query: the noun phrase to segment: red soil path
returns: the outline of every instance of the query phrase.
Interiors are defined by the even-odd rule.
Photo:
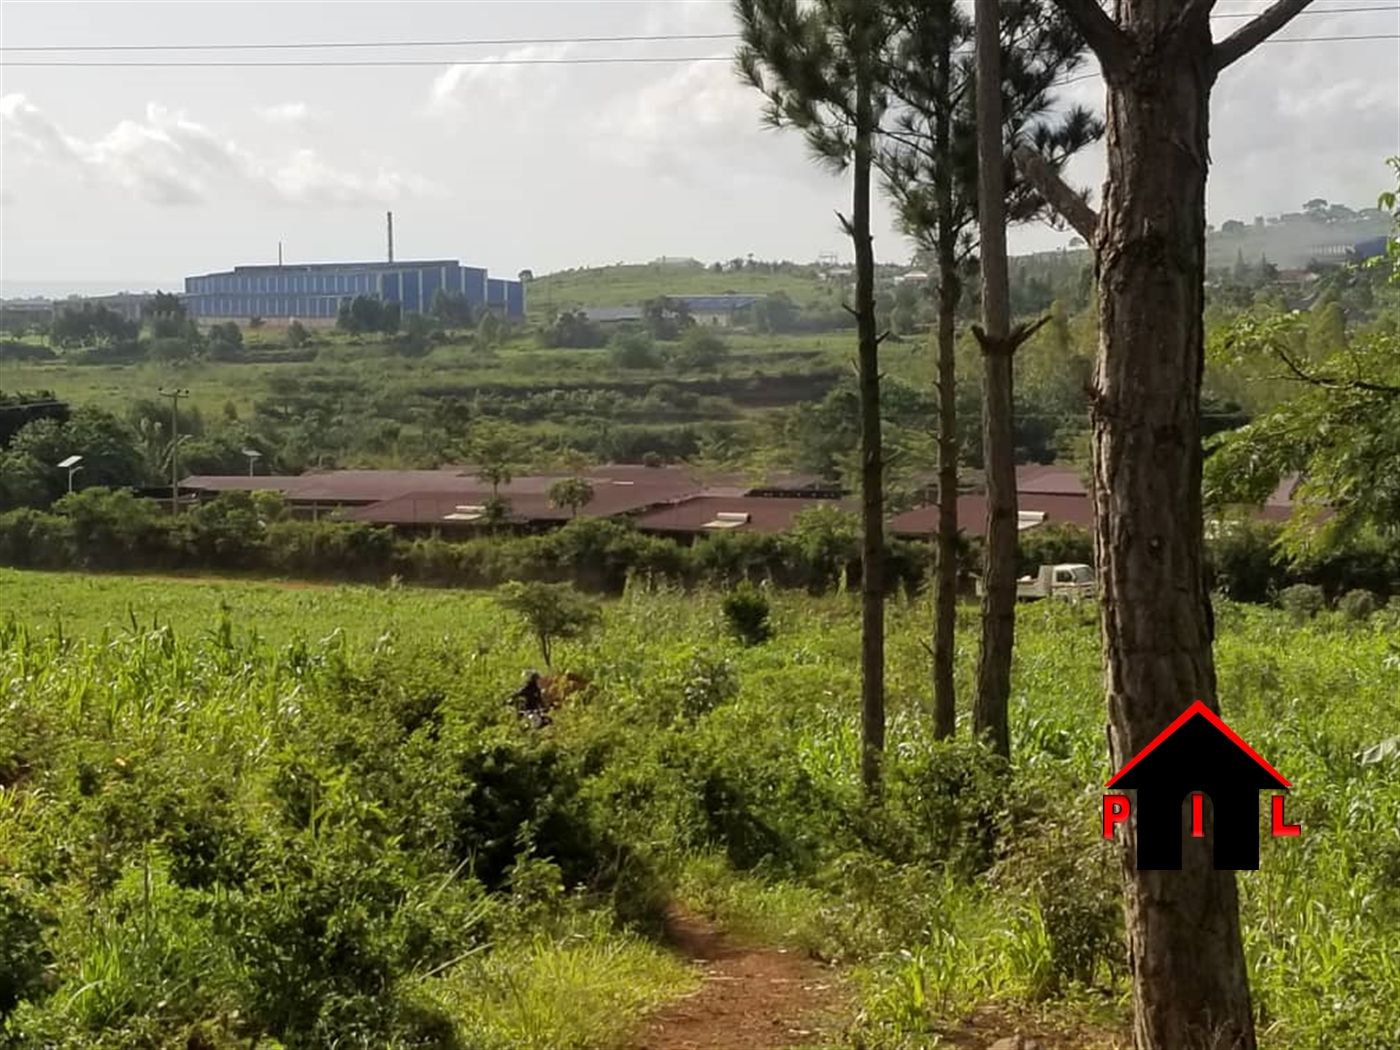
[[[836,972],[805,957],[801,952],[772,948],[753,948],[736,944],[704,920],[674,909],[667,919],[668,940],[675,950],[703,968],[704,982],[699,990],[655,1015],[646,1022],[632,1050],[778,1050],[839,1044],[842,1024],[850,1015],[852,1004]]]

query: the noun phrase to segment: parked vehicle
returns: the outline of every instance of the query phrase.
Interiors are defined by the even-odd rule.
[[[1073,600],[1092,598],[1097,595],[1097,581],[1092,567],[1082,564],[1062,564],[1041,566],[1037,575],[1024,577],[1017,580],[1017,599],[1022,600],[1035,600],[1043,598],[1065,598]],[[980,597],[984,592],[984,581],[979,577],[977,581],[977,593]]]

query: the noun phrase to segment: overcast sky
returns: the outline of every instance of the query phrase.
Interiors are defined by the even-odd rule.
[[[492,65],[502,59],[654,56],[728,58],[732,41],[704,40],[615,44],[467,45],[381,49],[267,52],[18,53],[23,46],[245,44],[351,41],[486,40],[732,32],[728,0],[522,0],[124,3],[3,0],[0,13],[5,63],[1,68],[0,273],[7,294],[174,286],[187,274],[276,261],[279,239],[288,262],[382,258],[385,210],[394,210],[397,258],[455,257],[501,275],[674,256],[812,259],[825,252],[850,257],[833,212],[847,205],[847,184],[812,165],[795,135],[762,128],[757,94],[737,82],[729,61],[599,65]],[[1388,180],[1383,158],[1400,152],[1400,42],[1393,39],[1266,45],[1225,73],[1214,95],[1210,220],[1294,211],[1312,196],[1370,207]],[[1294,20],[1284,37],[1400,32],[1400,0],[1314,0],[1314,14]],[[412,60],[428,63],[411,67],[57,69],[19,66],[19,61]],[[1058,247],[1068,236],[1042,226],[1012,232],[1013,252]],[[904,261],[910,252],[880,208],[876,257]],[[1075,161],[1070,180],[1097,192],[1104,175],[1101,149]],[[1065,98],[1102,108],[1102,83],[1096,77],[1065,88]],[[1264,3],[1221,0],[1220,15],[1257,11]],[[1217,38],[1242,22],[1219,18]]]

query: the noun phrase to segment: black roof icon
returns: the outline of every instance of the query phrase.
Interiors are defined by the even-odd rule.
[[[1287,790],[1292,785],[1202,702],[1197,701],[1116,773],[1106,786],[1136,792],[1137,867],[1141,870],[1180,869],[1183,833],[1182,801],[1197,791],[1210,797],[1214,816],[1214,866],[1220,870],[1255,870],[1259,863],[1259,790]]]

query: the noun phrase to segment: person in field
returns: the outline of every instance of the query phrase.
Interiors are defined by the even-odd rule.
[[[541,684],[540,672],[532,670],[528,675],[526,683],[512,696],[522,716],[534,728],[541,728],[549,723],[547,712],[548,705]]]

